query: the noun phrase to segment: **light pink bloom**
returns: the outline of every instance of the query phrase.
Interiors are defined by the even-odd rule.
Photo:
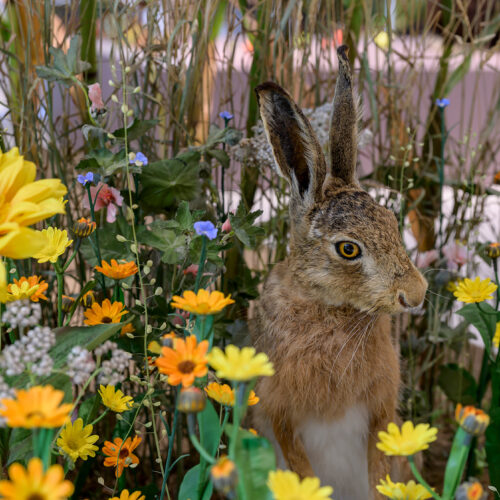
[[[418,255],[416,261],[417,267],[422,268],[428,267],[431,263],[433,263],[439,256],[439,252],[434,249],[429,251],[422,253]]]
[[[227,218],[225,222],[223,224],[221,228],[222,232],[226,232],[229,233],[232,229],[231,223],[229,218]]]
[[[117,210],[117,206],[122,206],[123,202],[123,198],[120,194],[118,190],[99,181],[98,185],[90,188],[92,199],[95,205],[94,208],[96,212],[103,208],[107,208],[106,220],[111,223],[116,220]],[[86,208],[90,208],[88,196],[84,196],[83,205]]]
[[[458,241],[454,241],[443,247],[443,253],[447,259],[447,265],[450,270],[457,270],[461,266],[467,262],[467,248]]]
[[[104,108],[104,104],[102,98],[102,93],[101,88],[99,83],[95,83],[90,85],[88,89],[88,97],[92,104],[91,109],[95,111],[100,110]]]
[[[184,275],[192,274],[195,278],[198,272],[199,266],[200,265],[192,264],[182,271]]]

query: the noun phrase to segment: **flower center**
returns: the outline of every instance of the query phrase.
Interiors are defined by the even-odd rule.
[[[33,412],[29,412],[26,416],[27,419],[36,418],[34,417],[44,418],[45,416],[42,412],[38,411],[31,411]]]
[[[129,456],[129,452],[128,448],[122,448],[119,453],[119,457],[122,459],[123,459]]]
[[[194,362],[189,360],[181,361],[178,365],[178,370],[182,373],[188,374],[192,372],[196,366]]]
[[[112,318],[108,317],[109,316],[105,316],[101,319],[101,323],[112,323]]]
[[[46,500],[46,497],[41,495],[42,494],[37,493],[33,493],[29,495],[26,500]]]

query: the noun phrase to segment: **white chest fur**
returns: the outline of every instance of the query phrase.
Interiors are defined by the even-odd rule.
[[[372,498],[369,488],[367,450],[367,446],[369,418],[367,407],[361,403],[348,409],[340,420],[328,421],[317,418],[310,418],[304,421],[298,430],[314,472],[320,479],[322,485],[330,485],[334,487],[334,500],[366,500]]]

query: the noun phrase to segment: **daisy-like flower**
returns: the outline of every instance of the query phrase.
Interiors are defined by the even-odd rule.
[[[383,495],[393,500],[425,500],[433,496],[421,485],[412,480],[407,483],[396,483],[392,482],[388,474],[385,481],[381,478],[380,484],[376,486],[377,491]]]
[[[478,277],[473,280],[466,278],[457,285],[457,290],[453,292],[458,301],[469,303],[479,303],[493,298],[492,294],[498,289],[497,285],[491,282],[489,278],[482,280]]]
[[[235,402],[235,391],[227,384],[220,385],[216,382],[212,382],[204,389],[208,396],[223,405],[230,406],[234,406]],[[257,404],[259,400],[254,391],[252,390],[249,395],[248,402],[248,406],[252,406]]]
[[[73,462],[80,458],[85,461],[89,457],[95,457],[95,453],[99,448],[93,444],[99,439],[99,435],[91,435],[93,429],[92,425],[83,426],[83,419],[77,418],[74,423],[68,422],[61,431],[57,443],[60,449],[61,454],[65,454],[70,457]]]
[[[126,489],[121,491],[120,496],[121,497],[113,497],[109,500],[145,500],[145,496],[140,491],[136,491],[132,493],[131,493]]]
[[[261,376],[272,376],[275,372],[272,364],[265,353],[257,353],[254,347],[243,347],[241,350],[237,347],[233,345],[228,345],[224,353],[219,347],[214,347],[208,356],[209,363],[216,371],[218,377],[236,381],[246,381]]]
[[[203,340],[198,344],[195,334],[184,339],[178,338],[173,339],[173,348],[165,347],[162,348],[162,355],[156,359],[155,363],[161,373],[168,375],[168,383],[175,386],[181,384],[185,387],[192,385],[196,377],[203,377],[208,372],[206,355],[209,345],[208,340]]]
[[[458,281],[449,281],[446,286],[446,290],[447,290],[453,293],[458,289],[458,286],[460,282],[460,280],[456,280]]]
[[[111,259],[111,264],[110,264],[103,260],[101,261],[102,266],[96,266],[95,269],[109,278],[116,280],[124,279],[137,273],[138,269],[134,261],[127,262],[123,259],[119,264],[115,259]]]
[[[319,478],[306,477],[301,481],[298,474],[287,470],[278,470],[269,472],[267,484],[273,495],[275,500],[326,500],[330,499],[333,492],[333,488],[329,486],[321,487]]]
[[[91,196],[94,206],[95,211],[98,211],[106,207],[106,219],[110,224],[116,220],[118,209],[117,207],[122,206],[123,202],[123,198],[117,189],[101,182],[100,181],[97,185],[90,188]],[[90,208],[88,196],[85,196],[83,200],[83,207]]]
[[[228,496],[230,492],[234,489],[237,483],[238,477],[236,466],[234,462],[225,455],[222,455],[217,461],[215,465],[213,465],[210,471],[210,475],[215,488],[225,496]]]
[[[0,255],[16,259],[23,259],[32,256],[43,248],[45,241],[41,233],[27,227],[37,222],[41,221],[58,213],[65,213],[63,197],[68,191],[59,179],[46,179],[35,181],[36,175],[36,168],[34,163],[24,160],[23,156],[19,154],[18,148],[14,148],[6,153],[0,153]]]
[[[498,322],[497,321],[495,334],[492,340],[493,344],[495,347],[499,348],[500,344],[500,322]]]
[[[130,333],[134,333],[135,331],[135,329],[132,323],[128,323],[122,327],[120,333],[121,336],[126,335]]]
[[[224,294],[218,291],[214,291],[210,292],[204,289],[199,289],[197,295],[192,291],[188,290],[184,292],[182,297],[178,296],[173,296],[171,304],[172,307],[184,310],[195,314],[204,315],[214,314],[219,312],[228,305],[234,303],[229,294],[226,298]]]
[[[11,301],[27,299],[29,298],[32,302],[37,302],[41,299],[48,300],[44,293],[48,288],[48,284],[38,276],[34,275],[29,277],[21,277],[19,280],[15,279],[13,284],[9,284],[7,289],[8,293],[7,301]]]
[[[455,417],[460,426],[468,433],[476,436],[484,432],[490,423],[490,417],[482,410],[469,405],[465,406],[458,404],[455,411]]]
[[[49,428],[60,427],[68,420],[70,412],[72,408],[72,404],[61,404],[64,397],[64,392],[53,388],[51,385],[46,386],[35,386],[27,390],[21,389],[16,391],[16,399],[4,399],[0,400],[0,415],[5,418],[9,427],[38,428]]]
[[[69,481],[64,479],[64,473],[63,468],[59,465],[54,465],[50,467],[44,472],[42,461],[38,458],[31,458],[26,469],[20,463],[14,463],[9,467],[8,472],[10,480],[4,480],[0,481],[0,494],[2,499],[7,500],[64,500],[68,498],[73,494],[74,488],[73,484]]]
[[[114,412],[121,413],[128,410],[132,407],[133,402],[133,398],[129,396],[125,396],[121,390],[116,390],[113,385],[108,385],[106,386],[100,385],[99,393],[101,396],[103,404]]]
[[[101,324],[118,323],[121,321],[121,317],[129,311],[124,309],[123,303],[119,302],[115,302],[111,303],[109,299],[105,299],[100,306],[97,302],[91,305],[93,306],[84,312],[85,319],[84,323],[89,326]]]
[[[74,240],[69,240],[68,235],[66,230],[62,230],[52,227],[36,232],[41,233],[44,243],[43,248],[32,256],[37,259],[40,264],[48,261],[55,263],[60,255],[64,254],[68,245],[69,247]]]
[[[401,431],[395,423],[389,423],[387,432],[381,430],[378,434],[379,441],[376,446],[380,450],[389,456],[395,455],[400,456],[410,456],[429,447],[429,444],[437,439],[437,428],[432,427],[428,424],[418,424],[415,428],[412,421],[406,421],[402,426]]]
[[[107,467],[116,467],[115,476],[119,477],[123,474],[123,469],[130,466],[134,467],[139,463],[139,459],[133,452],[142,441],[141,437],[136,436],[132,439],[130,436],[124,441],[120,437],[115,438],[113,442],[105,441],[102,451],[106,456],[103,464]]]

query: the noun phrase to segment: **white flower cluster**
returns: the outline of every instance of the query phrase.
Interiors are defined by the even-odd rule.
[[[6,304],[6,309],[2,316],[2,321],[9,324],[13,328],[21,327],[23,328],[39,324],[41,317],[41,304],[32,302],[28,299],[17,301]]]
[[[96,364],[91,353],[86,349],[80,346],[74,346],[71,350],[67,358],[67,363],[68,367],[67,374],[72,379],[73,383],[78,385],[85,383],[95,369]]]
[[[15,390],[8,386],[8,385],[5,381],[1,375],[0,377],[0,400],[3,399],[14,399],[15,397]],[[5,425],[6,421],[4,417],[0,417],[0,427],[5,427]]]
[[[98,356],[102,356],[111,350],[111,359],[103,361],[101,366],[102,370],[98,376],[98,383],[105,385],[115,385],[126,380],[126,373],[133,354],[117,348],[117,344],[111,341],[107,341],[93,351]]]
[[[0,356],[0,366],[5,372],[9,376],[22,374],[29,366],[32,373],[39,376],[48,376],[52,371],[53,365],[53,361],[48,352],[55,344],[55,333],[48,327],[42,327],[38,326],[26,332],[28,333],[13,344],[6,346],[3,350]]]

